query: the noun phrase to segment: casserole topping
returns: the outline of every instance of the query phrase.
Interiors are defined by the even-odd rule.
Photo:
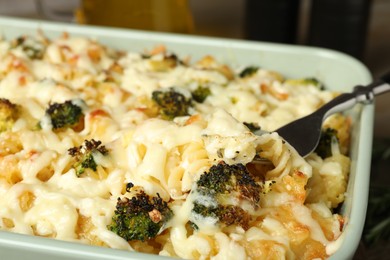
[[[114,50],[95,41],[66,35],[50,40],[41,35],[37,37],[24,36],[12,41],[0,40],[0,230],[109,247],[191,259],[256,259],[281,258],[312,259],[329,257],[327,246],[340,237],[345,220],[336,210],[344,200],[350,165],[348,154],[350,121],[338,113],[324,122],[324,137],[320,149],[304,159],[272,130],[313,111],[338,94],[327,90],[315,79],[285,79],[281,74],[256,66],[232,68],[210,56],[191,62],[167,51],[162,45],[143,53]],[[262,166],[250,164],[255,155],[269,159],[273,165]],[[260,128],[272,132],[255,137],[251,130]]]

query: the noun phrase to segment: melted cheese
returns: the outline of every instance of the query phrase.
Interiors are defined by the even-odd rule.
[[[0,97],[17,104],[20,114],[11,128],[0,134],[0,229],[21,233],[84,243],[97,244],[119,249],[134,250],[128,242],[109,230],[118,197],[127,196],[126,184],[130,182],[144,190],[149,195],[158,195],[170,204],[175,216],[165,226],[164,242],[158,254],[191,259],[246,259],[257,250],[264,255],[294,258],[296,253],[288,246],[298,238],[288,232],[291,218],[308,229],[312,240],[320,242],[331,255],[343,240],[328,241],[322,229],[326,229],[336,237],[340,236],[339,221],[322,200],[307,206],[304,202],[306,180],[316,174],[338,177],[345,172],[338,160],[303,159],[275,133],[256,136],[242,123],[258,124],[263,130],[270,131],[311,112],[334,96],[332,92],[322,91],[314,86],[285,84],[280,75],[262,68],[249,77],[240,78],[238,72],[208,57],[194,65],[164,63],[167,53],[152,54],[149,58],[133,52],[121,53],[82,37],[64,36],[50,41],[37,42],[27,38],[28,47],[4,40],[0,41]],[[192,213],[194,201],[208,207],[217,203],[208,197],[191,191],[199,177],[213,165],[220,161],[230,164],[248,164],[259,152],[272,161],[276,168],[261,174],[269,186],[261,198],[261,208],[255,208],[251,205],[243,205],[243,209],[252,214],[251,226],[246,230],[238,226],[221,229],[216,218]],[[172,88],[187,98],[199,87],[208,87],[211,93],[202,103],[193,101],[187,115],[170,121],[162,119],[151,97],[154,90]],[[82,109],[84,115],[82,129],[70,128],[54,131],[50,116],[45,112],[49,105],[69,101]],[[93,158],[97,165],[96,170],[88,169],[86,173],[77,174],[69,149],[81,146],[85,140],[98,139],[109,150],[108,155],[94,153]],[[292,208],[292,216],[277,216],[287,204]],[[312,211],[330,222],[323,227],[312,215]],[[189,220],[198,225],[198,231],[188,230]],[[80,218],[88,219],[88,226],[81,227]],[[42,58],[30,57],[42,51]],[[84,227],[88,236],[84,237],[80,230]],[[234,200],[230,200],[231,205],[240,205]],[[264,242],[268,247],[260,246]]]

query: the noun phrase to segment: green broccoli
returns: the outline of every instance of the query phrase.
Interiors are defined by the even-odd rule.
[[[202,218],[210,218],[215,219],[215,222],[222,226],[238,225],[245,229],[248,229],[251,216],[249,211],[257,209],[260,205],[260,195],[262,191],[262,186],[256,181],[254,177],[243,164],[239,164],[229,165],[222,162],[211,167],[208,172],[203,173],[197,182],[195,187],[192,191],[194,205],[193,205],[191,221],[197,226],[200,226]]]
[[[0,132],[3,132],[11,129],[18,116],[18,109],[17,105],[13,104],[9,100],[4,98],[0,98]]]
[[[195,101],[199,103],[203,103],[207,97],[211,94],[210,88],[206,87],[199,86],[199,87],[192,92],[192,97]]]
[[[289,79],[284,82],[287,84],[296,86],[297,85],[302,85],[307,86],[312,85],[317,87],[318,89],[323,90],[324,90],[324,87],[322,83],[317,79],[313,77],[308,77],[310,78],[293,79]]]
[[[157,236],[163,229],[168,220],[174,215],[167,202],[165,202],[157,193],[157,196],[148,196],[143,190],[139,190],[132,198],[123,197],[118,199],[115,212],[110,225],[108,225],[108,229],[128,241],[137,240],[143,241],[151,239]],[[129,188],[127,188],[128,192]]]
[[[83,121],[84,115],[81,107],[68,100],[63,103],[56,103],[50,104],[46,111],[46,115],[48,115],[51,121],[52,126],[54,130],[61,130],[67,128],[71,128],[75,130],[80,129],[83,125]]]
[[[41,41],[38,40],[31,37],[24,36],[20,36],[13,41],[11,45],[14,48],[21,48],[24,53],[31,59],[42,59],[44,55],[46,48],[45,44]]]
[[[86,169],[90,169],[96,172],[98,164],[97,164],[93,156],[98,156],[99,154],[104,156],[108,154],[108,150],[105,146],[101,146],[101,141],[96,141],[93,139],[89,140],[85,140],[83,146],[75,147],[68,149],[68,154],[72,156],[76,160],[73,166],[76,170],[76,174],[78,177],[85,172]]]
[[[332,128],[325,128],[327,129],[322,129],[319,143],[315,150],[315,151],[322,159],[332,156],[332,143],[337,142],[338,142],[337,132],[338,131]]]
[[[183,94],[176,91],[172,88],[166,90],[157,90],[152,93],[152,100],[157,103],[160,109],[159,111],[162,118],[167,120],[171,120],[176,117],[189,115],[189,111],[188,111],[191,106],[191,99],[184,96]]]
[[[259,67],[255,66],[251,66],[247,67],[239,73],[239,77],[242,78],[244,78],[252,75],[258,71]]]

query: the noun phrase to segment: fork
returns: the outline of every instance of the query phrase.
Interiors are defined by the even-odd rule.
[[[373,102],[374,96],[382,94],[390,91],[390,71],[378,80],[366,86],[356,86],[352,92],[348,93],[343,93],[321,107],[316,111],[306,116],[287,124],[276,130],[273,132],[276,132],[297,151],[300,156],[305,157],[315,150],[320,140],[322,123],[327,117],[335,113],[349,109],[358,103],[368,104]],[[267,161],[266,159],[255,157],[253,163],[263,163]],[[264,134],[264,131],[260,130],[253,132],[258,135]]]

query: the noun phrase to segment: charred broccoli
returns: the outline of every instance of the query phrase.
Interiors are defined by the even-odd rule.
[[[13,41],[11,46],[14,48],[21,48],[24,53],[31,59],[42,59],[44,55],[46,47],[43,42],[38,40],[31,37],[23,36],[17,38]]]
[[[48,115],[51,121],[52,127],[55,130],[59,130],[70,127],[68,128],[78,129],[82,126],[84,115],[81,107],[68,100],[63,103],[56,103],[50,104],[46,111],[46,115]]]
[[[11,103],[8,99],[0,98],[0,132],[3,132],[11,129],[18,116],[18,112],[17,105]]]
[[[173,213],[166,202],[157,193],[157,196],[148,196],[143,190],[139,190],[132,198],[123,197],[118,199],[115,212],[110,225],[108,225],[108,229],[128,241],[137,240],[143,241],[151,239],[157,236],[164,227],[167,222],[173,215]],[[129,191],[129,184],[127,189]]]
[[[223,226],[238,225],[245,229],[249,228],[249,222],[251,218],[250,211],[258,208],[260,201],[260,195],[262,191],[261,185],[257,182],[251,174],[243,164],[239,164],[229,165],[222,162],[211,167],[208,172],[202,174],[196,184],[195,188],[192,192],[194,204],[192,211],[192,217],[191,221],[196,225],[201,224],[202,218],[210,218],[214,219],[216,223]]]
[[[259,68],[256,66],[250,66],[248,67],[247,67],[239,73],[239,77],[244,78],[252,75],[257,72]]]
[[[181,116],[185,116],[189,114],[188,111],[191,105],[191,99],[184,96],[183,94],[176,91],[172,88],[166,90],[157,90],[152,93],[152,100],[157,103],[160,109],[159,112],[163,119],[170,120],[176,117]]]
[[[200,86],[192,92],[192,97],[195,101],[199,103],[203,103],[205,100],[211,93],[210,89],[207,87]]]
[[[327,129],[322,129],[319,143],[315,151],[318,155],[324,159],[325,158],[332,156],[332,143],[337,142],[338,142],[337,132],[338,131],[332,128],[325,128]]]
[[[93,156],[98,156],[99,154],[104,156],[108,154],[108,150],[105,146],[101,146],[101,141],[96,141],[93,139],[89,140],[85,140],[83,146],[75,147],[68,149],[68,153],[76,160],[73,166],[76,170],[76,174],[78,177],[85,172],[86,169],[90,169],[96,172],[98,164],[97,164]]]

